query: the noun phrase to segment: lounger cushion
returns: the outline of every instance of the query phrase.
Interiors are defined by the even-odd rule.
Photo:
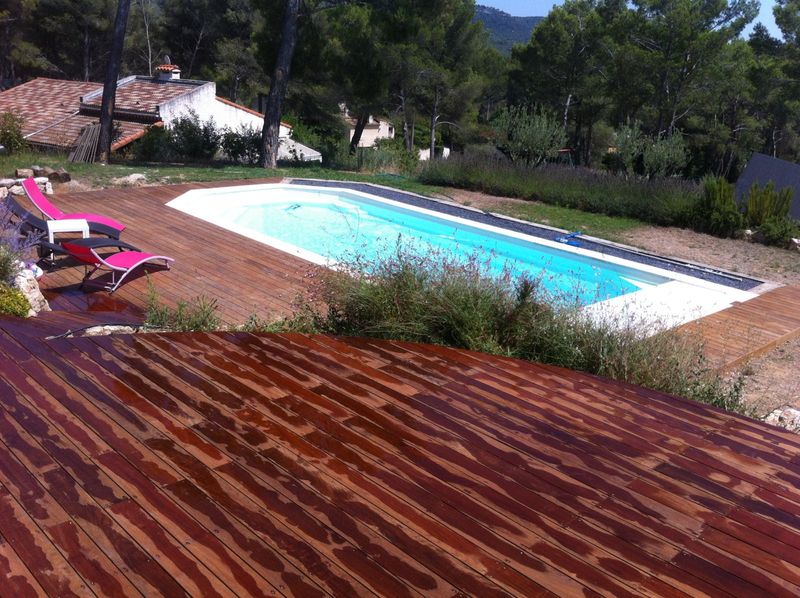
[[[113,267],[123,269],[128,269],[141,262],[147,260],[162,257],[155,254],[133,251],[123,251],[109,256],[103,259]]]
[[[101,224],[120,231],[125,230],[125,225],[109,217],[91,213],[72,213],[70,214],[65,214],[61,219],[85,219],[88,221]]]

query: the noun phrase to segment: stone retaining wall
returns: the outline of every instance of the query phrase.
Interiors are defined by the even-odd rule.
[[[33,178],[39,187],[44,193],[49,194],[53,193],[52,183],[59,183],[68,182],[71,178],[70,174],[62,168],[57,170],[52,168],[34,166],[28,169],[21,168],[16,170],[14,176],[0,179],[0,199],[4,199],[7,195],[24,195],[24,190],[21,184],[26,178]]]

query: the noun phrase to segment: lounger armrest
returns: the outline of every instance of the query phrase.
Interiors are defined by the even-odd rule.
[[[115,248],[133,251],[140,251],[139,248],[121,240],[114,238],[89,237],[84,239],[74,239],[70,241],[71,244],[78,245],[95,249],[109,248]]]
[[[93,222],[89,222],[90,232],[104,235],[110,238],[115,239],[119,239],[120,231],[109,226],[99,223]]]

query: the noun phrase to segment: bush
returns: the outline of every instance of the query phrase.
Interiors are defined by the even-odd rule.
[[[23,235],[19,224],[4,204],[0,204],[0,284],[11,284],[21,267],[21,262],[25,259],[32,248],[38,245],[39,237],[33,234]]]
[[[9,153],[13,154],[24,150],[27,144],[22,131],[24,123],[24,119],[10,111],[5,111],[0,116],[0,145],[5,146]]]
[[[775,216],[771,216],[765,220],[758,230],[762,237],[764,244],[782,247],[787,247],[791,239],[800,236],[800,231],[796,222],[787,217],[783,218]]]
[[[759,228],[768,220],[783,220],[788,219],[792,198],[793,190],[788,187],[776,193],[773,181],[770,181],[762,188],[755,182],[749,192],[746,202],[746,216],[748,225],[755,228]]]
[[[742,216],[734,198],[734,187],[722,177],[707,177],[703,182],[703,191],[702,200],[698,207],[694,228],[701,231],[724,237],[731,237],[742,227]]]
[[[254,165],[258,163],[260,155],[260,148],[262,135],[260,131],[243,125],[237,132],[229,129],[225,129],[221,136],[221,149],[230,160],[238,164]]]
[[[183,159],[204,161],[212,159],[220,149],[221,134],[216,127],[213,119],[201,122],[196,112],[190,111],[175,120],[169,127],[172,137],[171,142],[173,150],[178,157]]]
[[[171,132],[164,127],[158,126],[152,126],[147,129],[145,133],[136,143],[134,149],[134,153],[137,159],[144,161],[161,162],[168,162],[174,160],[175,156],[173,151],[172,138]]]
[[[644,147],[645,142],[639,129],[638,122],[631,125],[625,125],[618,130],[615,135],[615,151],[611,154],[613,162],[613,167],[615,171],[619,169],[627,175],[634,175]]]
[[[642,154],[642,162],[644,173],[648,178],[671,176],[679,172],[687,165],[687,152],[685,144],[681,135],[677,133],[667,137],[659,136],[655,141],[644,143]]]
[[[203,296],[198,297],[189,301],[179,301],[174,309],[160,303],[156,291],[148,280],[148,291],[145,326],[179,332],[190,332],[213,331],[219,329],[221,323],[216,314],[217,308],[217,303],[215,299],[209,299]]]
[[[529,166],[536,166],[546,161],[557,157],[559,151],[566,142],[566,135],[562,123],[542,108],[531,110],[521,107],[509,107],[499,111],[492,120],[492,125],[497,136],[497,147],[513,162],[522,161]]]
[[[27,299],[21,291],[4,283],[0,283],[0,314],[7,315],[11,315],[19,317],[26,317],[30,309],[30,305]]]
[[[598,323],[585,317],[579,307],[565,298],[548,296],[536,281],[525,278],[495,277],[489,274],[483,260],[476,258],[465,263],[444,254],[419,254],[398,248],[397,252],[371,262],[354,259],[337,270],[323,271],[293,317],[283,321],[274,329],[382,338],[438,344],[530,360],[588,372],[744,412],[740,383],[726,383],[706,367],[700,344],[687,335],[664,329],[646,337],[638,324],[610,318]]]
[[[435,160],[424,165],[418,177],[421,182],[436,185],[464,188],[504,196],[526,199],[613,216],[625,216],[660,225],[692,227],[701,197],[700,188],[696,183],[675,179],[628,179],[605,172],[548,164],[535,168],[484,157],[468,157],[452,156],[447,160]]]

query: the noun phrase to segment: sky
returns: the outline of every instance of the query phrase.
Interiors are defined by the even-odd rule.
[[[478,4],[494,7],[515,16],[545,16],[555,4],[561,4],[561,2],[554,2],[551,0],[477,0]],[[780,32],[775,24],[772,12],[772,8],[774,4],[774,0],[761,0],[761,10],[755,22],[763,22],[773,36],[780,37]],[[753,25],[751,25],[746,32],[749,32]]]

